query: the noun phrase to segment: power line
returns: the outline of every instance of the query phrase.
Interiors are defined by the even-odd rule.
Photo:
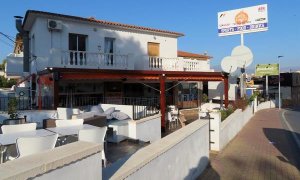
[[[14,48],[14,45],[10,44],[7,42],[1,39],[0,38],[0,42],[1,42],[6,45],[11,47]]]
[[[8,39],[12,42],[15,43],[15,41],[8,35],[1,32],[0,33],[0,34],[7,38]]]

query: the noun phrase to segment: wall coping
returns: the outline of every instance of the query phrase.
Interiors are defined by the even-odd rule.
[[[103,148],[103,145],[99,144],[81,141],[76,142],[72,143],[49,150],[44,152],[31,155],[18,159],[10,161],[0,165],[0,172],[1,176],[0,179],[27,179],[38,175],[43,174],[56,169],[63,166],[77,161],[97,153],[101,152]]]
[[[162,116],[161,115],[160,113],[152,116],[151,116],[138,120],[132,120],[128,121],[128,123],[133,124],[138,124],[146,122],[152,120],[156,119]]]
[[[208,122],[207,120],[197,120],[178,130],[159,140],[158,140],[151,144],[145,147],[138,151],[129,158],[123,165],[111,178],[112,180],[115,179],[124,179],[140,169],[144,166],[160,156],[162,154],[163,154],[190,136],[198,130],[202,128],[209,123]]]

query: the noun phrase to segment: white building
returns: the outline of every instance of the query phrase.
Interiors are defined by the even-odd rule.
[[[20,23],[17,28],[23,37],[24,51],[24,59],[22,64],[18,58],[9,58],[10,62],[16,61],[19,67],[7,68],[7,76],[17,76],[22,72],[25,79],[30,81],[32,103],[44,107],[56,108],[58,106],[65,106],[67,101],[71,99],[76,103],[88,98],[98,101],[104,98],[109,98],[118,103],[122,103],[122,98],[129,97],[158,97],[160,93],[156,89],[162,88],[158,82],[161,76],[166,76],[166,88],[171,87],[179,81],[195,82],[204,81],[222,81],[225,77],[220,73],[210,71],[210,56],[185,52],[177,50],[177,39],[184,35],[181,33],[106,21],[96,19],[92,17],[87,18],[30,10],[26,14],[24,20],[16,20]],[[165,95],[171,97],[170,102],[174,104],[177,96],[173,90]]]

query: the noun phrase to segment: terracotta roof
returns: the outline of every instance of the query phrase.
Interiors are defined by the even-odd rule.
[[[185,34],[171,31],[157,29],[146,27],[139,26],[114,22],[102,20],[98,20],[92,17],[88,18],[85,18],[76,16],[66,15],[54,13],[40,11],[32,10],[28,10],[26,13],[24,21],[24,25],[25,24],[27,19],[30,14],[45,15],[53,16],[71,19],[79,20],[83,21],[90,22],[98,23],[103,25],[114,26],[123,28],[134,29],[138,30],[154,32],[168,34],[178,37],[183,36]]]
[[[177,52],[177,56],[180,57],[184,57],[193,59],[202,60],[207,60],[212,58],[211,56],[199,54],[192,53],[178,50]]]

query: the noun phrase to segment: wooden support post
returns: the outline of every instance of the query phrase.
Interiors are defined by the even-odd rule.
[[[161,116],[162,114],[161,119],[161,123],[162,131],[165,131],[165,123],[166,107],[166,103],[165,88],[165,74],[162,74],[159,79],[160,79],[160,102]]]
[[[38,109],[41,110],[42,108],[42,91],[41,93],[42,89],[41,85],[42,85],[40,77],[38,79]]]
[[[228,86],[228,75],[225,75],[224,80],[224,87],[225,101],[225,108],[227,108],[229,103],[228,96],[228,89],[229,91]]]
[[[53,90],[54,88],[53,97],[54,102],[53,109],[56,110],[57,109],[59,102],[59,81],[56,81],[54,78],[53,86],[54,86]]]

